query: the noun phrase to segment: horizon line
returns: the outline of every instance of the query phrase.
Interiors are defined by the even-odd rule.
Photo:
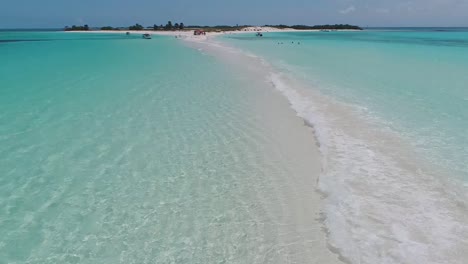
[[[468,28],[468,26],[359,26],[365,28]],[[0,27],[0,30],[53,30],[64,29],[66,26],[62,27],[40,27],[36,28],[32,27],[6,27],[4,28]],[[276,26],[283,25],[288,26],[292,26],[303,25],[301,24],[284,24],[268,25],[240,25],[237,27],[253,27]],[[236,25],[224,25],[221,24],[217,25],[188,25],[185,27],[214,27],[225,26],[236,27]],[[106,26],[89,26],[93,29],[101,28]],[[114,28],[125,28],[129,26],[117,26]],[[314,26],[327,25],[335,25],[333,24],[319,24]],[[304,26],[310,26],[305,24],[304,24]],[[151,26],[146,26],[149,27]]]

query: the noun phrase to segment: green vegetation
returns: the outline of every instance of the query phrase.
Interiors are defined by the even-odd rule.
[[[136,24],[127,28],[130,30],[135,30],[140,31],[138,30],[143,30],[144,28],[143,26],[137,23],[138,24]]]
[[[326,24],[328,25],[317,25],[313,26],[301,25],[295,25],[291,26],[283,25],[266,25],[264,26],[286,29],[307,30],[362,30],[362,28],[361,27],[347,24],[338,24],[330,25]]]
[[[252,27],[249,25],[238,25],[232,26],[228,25],[206,26],[201,26],[195,25],[185,26],[182,22],[173,24],[172,21],[168,21],[165,25],[159,25],[155,24],[151,26],[146,27],[147,30],[152,30],[156,31],[160,30],[164,30],[168,31],[173,30],[191,30],[200,29],[207,32],[240,31],[247,27]],[[268,27],[273,27],[283,29],[310,30],[362,30],[362,27],[347,24],[321,25],[310,26],[304,25],[293,25],[291,26],[287,25],[282,24],[278,25],[264,25]],[[91,29],[87,26],[89,25],[79,26],[74,25],[71,27],[65,27],[65,31],[87,31]],[[134,25],[129,27],[128,30],[143,30],[146,28],[138,23]],[[99,29],[104,30],[123,30],[128,28],[118,28],[116,27],[106,26]]]
[[[168,22],[164,28],[164,30],[172,30],[173,28],[172,22],[170,21],[168,21]]]
[[[249,25],[245,25],[239,26],[240,25],[233,26],[225,25],[209,26],[205,26],[191,25],[184,28],[189,29],[201,29],[207,32],[216,32],[231,31],[239,31],[246,27],[250,27]]]
[[[72,25],[74,26],[70,27],[66,26],[64,30],[67,31],[87,31],[89,30],[89,26],[88,25],[80,26]]]
[[[110,26],[104,26],[106,27],[101,27],[101,30],[105,31],[112,30],[121,30],[119,28],[115,28]]]
[[[151,29],[155,31],[162,30],[181,30],[185,29],[185,27],[184,23],[177,23],[173,24],[172,21],[168,21],[166,25],[162,25],[162,24],[158,26],[159,25],[155,24],[152,26],[146,28]]]

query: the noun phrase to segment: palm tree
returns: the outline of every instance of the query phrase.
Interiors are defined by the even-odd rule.
[[[171,20],[170,22],[169,20],[165,27],[166,30],[171,30],[173,27]]]

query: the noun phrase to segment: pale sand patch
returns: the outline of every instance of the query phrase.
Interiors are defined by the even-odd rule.
[[[203,53],[216,58],[232,69],[233,74],[239,75],[251,82],[249,87],[256,96],[256,104],[257,110],[255,114],[259,116],[258,121],[264,129],[266,136],[274,141],[265,151],[269,153],[279,153],[282,162],[287,167],[288,175],[272,175],[271,180],[276,187],[275,192],[281,203],[265,205],[273,218],[277,221],[279,229],[277,231],[281,240],[281,250],[284,254],[280,257],[289,256],[274,263],[283,263],[287,261],[291,263],[343,263],[340,258],[328,244],[326,231],[322,219],[323,199],[318,190],[317,182],[321,171],[321,158],[313,130],[305,124],[303,119],[297,116],[296,112],[290,107],[289,102],[283,95],[272,86],[269,69],[260,59],[221,45],[208,38],[187,38],[187,44]]]

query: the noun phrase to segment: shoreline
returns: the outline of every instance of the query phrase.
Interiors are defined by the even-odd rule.
[[[354,263],[375,263],[383,261],[387,258],[395,258],[397,264],[410,260],[416,263],[419,258],[426,263],[437,263],[449,254],[453,254],[453,264],[468,256],[461,250],[468,244],[457,241],[459,235],[468,232],[467,228],[462,228],[464,221],[468,218],[463,206],[465,194],[439,170],[416,155],[410,144],[393,131],[382,131],[378,124],[355,112],[354,106],[336,100],[311,89],[307,83],[291,74],[280,73],[267,61],[253,54],[207,37],[206,39],[186,38],[188,43],[197,43],[199,50],[203,52],[216,47],[220,50],[212,55],[228,63],[246,65],[248,70],[261,78],[268,78],[270,93],[278,93],[288,101],[288,107],[293,110],[295,117],[299,117],[305,127],[311,131],[310,136],[315,138],[315,148],[320,149],[321,171],[317,176],[317,183],[314,188],[315,192],[325,195],[320,200],[321,206],[325,207],[324,211],[328,248],[337,253],[342,261]],[[460,228],[457,232],[441,225],[442,222]],[[232,55],[250,57],[249,64],[236,58]],[[369,247],[368,243],[375,240],[374,244]],[[383,257],[375,252],[384,252]],[[391,214],[393,210],[399,214]],[[439,250],[447,251],[442,254]],[[425,219],[432,219],[428,223]]]
[[[418,259],[425,263],[440,263],[440,259],[449,258],[449,263],[459,263],[468,256],[462,251],[468,244],[458,240],[468,234],[468,228],[463,228],[468,218],[466,209],[467,193],[457,185],[458,180],[450,178],[450,173],[432,164],[417,152],[406,138],[402,138],[398,130],[385,130],[382,121],[373,118],[360,110],[360,105],[350,104],[333,97],[322,94],[318,88],[293,73],[279,72],[272,79],[275,88],[280,90],[289,100],[293,109],[315,130],[321,150],[323,171],[319,179],[319,190],[325,193],[326,224],[330,234],[330,242],[335,247],[340,249],[340,253],[353,263],[378,263],[387,258],[394,258],[396,263],[404,263],[408,260],[418,264]],[[446,226],[451,226],[459,230],[455,231]],[[375,252],[384,252],[380,256]]]
[[[232,31],[212,32],[206,32],[206,35],[202,35],[196,36],[194,33],[195,29],[183,30],[158,31],[152,30],[99,30],[77,31],[62,31],[68,33],[81,33],[104,34],[108,33],[113,34],[124,34],[128,32],[131,34],[145,34],[167,36],[178,36],[187,37],[191,36],[197,38],[211,37],[216,36],[230,34],[239,34],[258,33],[256,32],[265,33],[295,32],[322,32],[318,29],[306,29],[302,30],[294,29],[283,29],[271,27],[265,27],[248,27],[241,30]],[[348,29],[333,30],[339,32],[351,32],[358,31],[360,30]]]
[[[329,243],[327,231],[324,221],[324,195],[319,189],[319,178],[323,169],[319,144],[313,127],[309,126],[297,113],[291,106],[290,100],[279,90],[275,88],[271,81],[270,70],[260,58],[246,54],[238,50],[219,45],[213,39],[213,35],[202,38],[184,38],[182,43],[204,54],[212,56],[243,77],[252,80],[251,88],[256,93],[257,111],[261,118],[260,122],[265,129],[265,136],[275,141],[267,152],[280,152],[282,157],[281,162],[285,163],[289,173],[285,175],[274,176],[271,180],[278,183],[275,195],[281,197],[282,208],[279,214],[274,213],[275,221],[284,222],[279,233],[286,233],[284,239],[294,246],[295,236],[302,236],[301,240],[309,241],[309,246],[297,253],[296,257],[303,260],[297,263],[307,263],[314,262],[327,264],[336,263],[348,263],[347,259],[341,255],[337,249]],[[273,212],[278,210],[278,205],[272,204],[269,210]]]

